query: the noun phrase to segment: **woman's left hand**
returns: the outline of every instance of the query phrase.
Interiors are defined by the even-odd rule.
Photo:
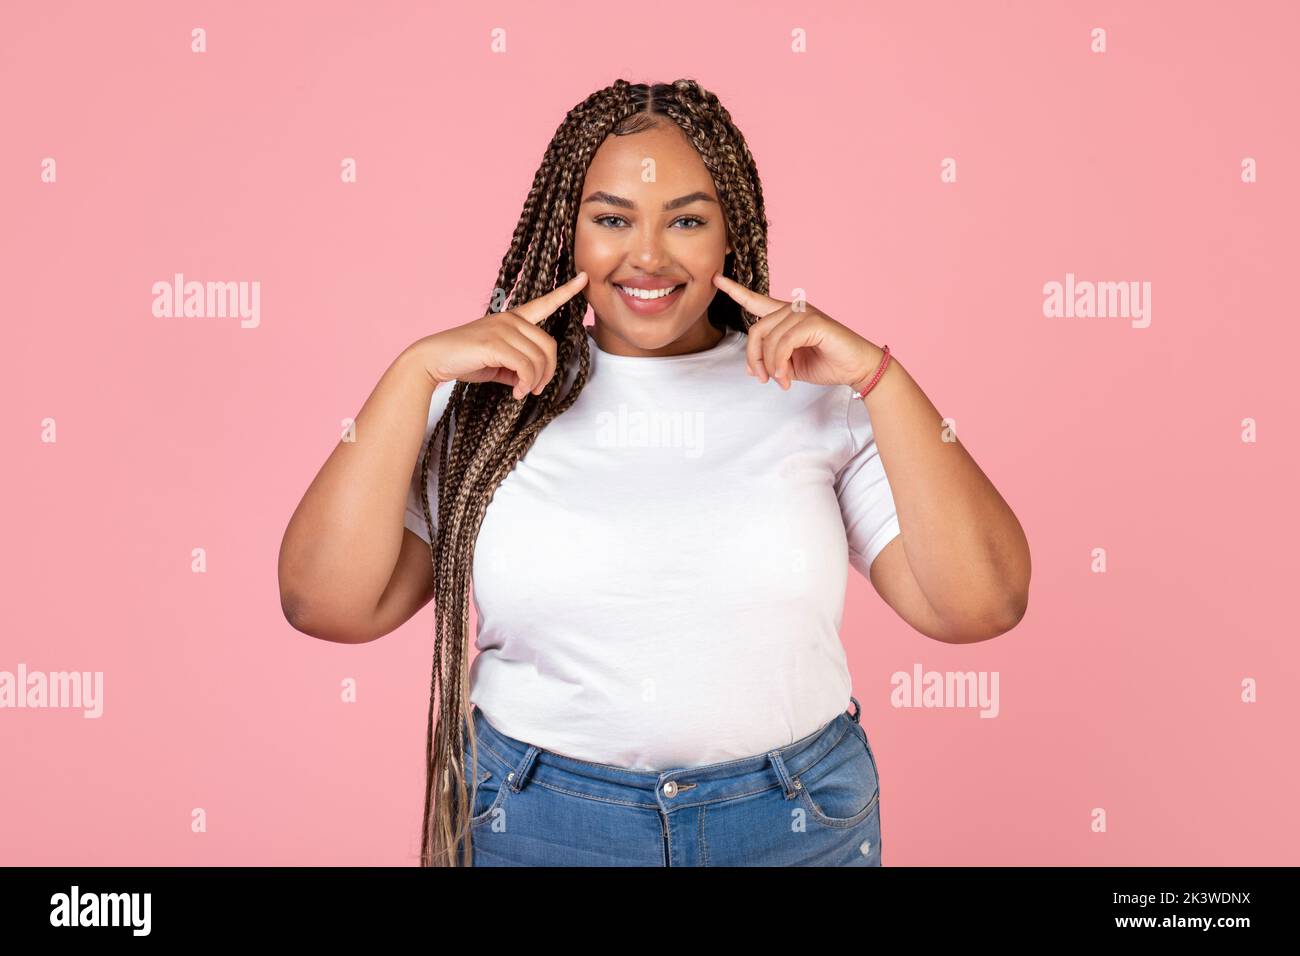
[[[765,383],[771,378],[787,390],[793,380],[822,385],[849,385],[858,390],[863,388],[883,358],[883,350],[806,302],[796,312],[794,304],[755,292],[718,272],[713,278],[714,284],[749,312],[760,317],[748,330],[747,365],[749,373]]]

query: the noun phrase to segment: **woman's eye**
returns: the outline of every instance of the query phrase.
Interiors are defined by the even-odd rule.
[[[684,216],[674,221],[674,225],[681,223],[688,222],[693,224],[688,231],[696,229],[706,224],[704,220],[694,216]],[[617,220],[620,222],[625,222],[624,217],[612,214],[605,214],[592,219],[595,223],[604,225],[611,220]],[[611,224],[611,228],[615,227]]]

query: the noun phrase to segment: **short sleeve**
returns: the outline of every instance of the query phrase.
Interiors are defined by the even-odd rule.
[[[848,541],[850,563],[865,576],[869,576],[871,564],[888,543],[901,533],[891,487],[876,446],[869,414],[865,402],[857,398],[849,388],[847,419],[850,442],[850,457],[837,474],[835,485]]]
[[[425,518],[421,485],[424,452],[433,431],[446,409],[456,382],[452,380],[439,385],[434,391],[431,398],[424,435],[409,484],[405,511],[404,526],[427,543],[431,543],[428,524]],[[434,448],[428,476],[428,498],[435,536],[437,532],[439,449]]]

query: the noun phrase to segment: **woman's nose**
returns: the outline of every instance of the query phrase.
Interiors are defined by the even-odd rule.
[[[661,231],[653,227],[643,228],[637,230],[633,237],[633,247],[631,251],[631,257],[640,267],[649,271],[654,271],[671,260]]]

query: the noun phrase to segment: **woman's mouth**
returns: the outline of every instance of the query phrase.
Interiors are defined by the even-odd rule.
[[[680,299],[685,283],[666,289],[654,290],[633,289],[615,284],[620,298],[633,313],[640,315],[652,315],[661,313],[669,309]]]

